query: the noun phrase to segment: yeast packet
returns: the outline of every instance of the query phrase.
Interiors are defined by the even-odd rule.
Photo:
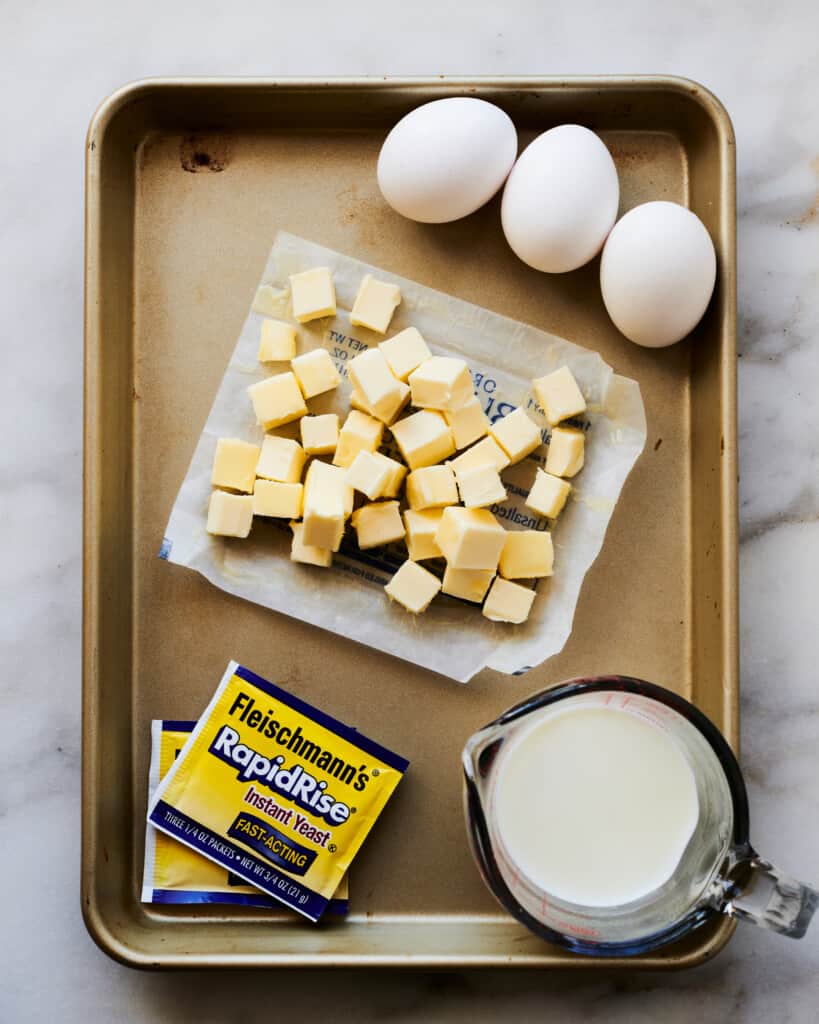
[[[282,909],[278,900],[247,883],[240,877],[147,823],[141,901],[156,904],[215,904],[268,909]],[[151,725],[151,758],[149,770],[148,801],[150,805],[156,790],[186,743],[196,725],[196,721],[154,720]],[[326,913],[344,915],[349,911],[348,877],[345,873],[327,908]]]
[[[360,846],[406,770],[409,761],[234,662],[230,663],[209,705],[149,803],[148,823],[314,922],[321,918]]]

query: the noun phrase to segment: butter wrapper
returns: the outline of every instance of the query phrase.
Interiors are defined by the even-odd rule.
[[[268,909],[281,909],[280,902],[253,886],[247,884],[242,878],[147,823],[141,901],[156,904],[216,904]],[[196,725],[196,721],[153,720],[151,730],[152,745],[149,773],[148,800],[150,804],[158,787],[184,746]],[[327,907],[327,913],[345,915],[349,908],[348,878],[345,874]]]
[[[159,556],[197,571],[225,591],[464,682],[485,667],[518,675],[560,651],[569,637],[582,581],[598,554],[624,483],[646,442],[646,420],[638,383],[615,374],[598,354],[573,343],[294,236],[279,231],[167,525]],[[552,530],[555,553],[555,575],[538,583],[538,594],[527,622],[516,626],[488,621],[476,606],[439,594],[424,614],[414,617],[387,599],[383,588],[407,556],[403,543],[384,550],[358,551],[350,530],[329,569],[290,562],[290,529],[274,521],[256,522],[247,541],[211,536],[205,530],[213,456],[218,437],[236,437],[260,445],[263,431],[256,423],[246,388],[274,372],[256,361],[263,317],[293,321],[289,275],[319,266],[329,267],[335,280],[338,315],[298,326],[299,353],[322,346],[328,350],[343,379],[339,388],[309,401],[310,414],[334,412],[345,418],[352,388],[345,368],[353,357],[382,340],[382,336],[351,324],[350,314],[361,279],[366,273],[399,286],[402,295],[387,336],[410,326],[418,327],[434,354],[464,358],[472,373],[475,390],[491,422],[521,406],[541,427],[544,444],[524,460],[502,472],[509,499],[490,509],[508,529],[549,529],[551,524],[524,505],[538,466],[543,466],[550,429],[532,394],[532,380],[565,365],[571,369],[589,405],[580,425],[587,431],[584,470],[572,480],[573,494]],[[298,438],[298,423],[274,432]]]
[[[211,701],[149,802],[148,824],[310,920],[317,921],[330,904],[347,869],[408,766],[407,760],[232,661]]]

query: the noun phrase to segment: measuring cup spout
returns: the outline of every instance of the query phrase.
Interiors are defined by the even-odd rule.
[[[727,873],[718,881],[715,893],[715,907],[730,917],[748,922],[798,940],[804,936],[819,905],[819,891],[779,870],[749,847],[733,850],[732,864]]]

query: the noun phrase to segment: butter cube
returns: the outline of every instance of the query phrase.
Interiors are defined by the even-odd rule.
[[[459,499],[455,476],[448,466],[437,465],[419,468],[408,475],[406,487],[406,498],[411,509],[420,510],[458,504]]]
[[[471,375],[466,363],[462,359],[434,356],[421,364],[409,375],[408,380],[412,394],[412,405],[422,408],[441,410],[455,410],[466,404],[474,395],[474,388]]]
[[[354,502],[354,490],[346,483],[346,473],[343,468],[314,459],[310,464],[305,479],[305,506],[308,501],[308,490],[312,501],[314,496],[329,492],[338,495],[342,503],[345,517],[349,517],[352,511]]]
[[[506,580],[499,576],[495,580],[490,590],[482,611],[483,615],[493,621],[505,622],[518,624],[524,622],[528,618],[535,596],[535,591],[515,583]]]
[[[564,366],[550,374],[532,381],[536,397],[543,410],[550,425],[554,426],[564,420],[585,412],[586,404],[584,397],[570,369]]]
[[[490,429],[490,435],[500,446],[504,451],[512,464],[519,462],[542,444],[541,428],[530,418],[522,408],[518,408],[495,422]]]
[[[209,504],[206,529],[210,534],[241,538],[245,538],[249,535],[252,524],[253,514],[253,497],[249,495],[241,495],[233,494],[223,491],[217,490],[212,492]]]
[[[407,560],[398,570],[386,586],[385,590],[390,599],[395,601],[411,612],[417,614],[426,610],[432,600],[441,589],[441,581],[431,573],[411,560]]]
[[[214,486],[249,493],[253,492],[257,465],[259,461],[261,449],[256,445],[238,439],[220,438],[217,442],[212,467],[211,482]]]
[[[291,365],[305,399],[311,398],[338,387],[341,378],[327,350],[323,348],[317,348],[292,359]]]
[[[444,509],[435,540],[447,562],[455,568],[470,569],[496,569],[504,543],[506,532],[491,513],[485,509],[469,509],[451,506]]]
[[[355,388],[369,408],[371,415],[385,423],[394,417],[407,399],[407,386],[394,377],[384,356],[378,348],[371,348],[357,356],[348,364],[348,372]]]
[[[290,527],[293,534],[290,557],[292,561],[324,567],[329,567],[332,562],[332,550],[305,545],[303,541],[304,524],[300,522],[290,522]]]
[[[489,421],[478,398],[474,397],[457,410],[445,411],[444,415],[452,431],[456,449],[463,449],[487,434],[490,428]]]
[[[395,422],[400,414],[409,403],[410,395],[410,388],[402,382],[398,381],[398,389],[394,395],[393,401],[382,403],[381,410],[382,414],[380,418],[385,425],[390,426]],[[359,391],[355,387],[351,393],[349,401],[352,408],[373,416],[371,408]]]
[[[499,570],[502,576],[508,579],[549,577],[553,572],[553,547],[551,534],[544,531],[523,530],[507,532],[499,564]]]
[[[371,501],[384,496],[392,474],[390,467],[379,460],[373,452],[361,451],[356,454],[355,458],[346,473],[346,482],[350,486],[366,495]]]
[[[507,497],[507,493],[496,469],[491,464],[474,467],[470,467],[456,474],[456,478],[461,501],[466,508],[481,508],[505,501]]]
[[[407,546],[410,559],[417,562],[425,559],[442,557],[441,552],[435,541],[435,535],[440,524],[442,509],[432,509],[418,510],[408,509],[403,514],[406,533]]]
[[[397,497],[407,473],[407,467],[401,463],[387,456],[380,452],[373,453],[375,459],[386,466],[389,470],[389,477],[384,491],[383,496],[392,498]]]
[[[327,267],[320,267],[291,275],[290,279],[293,317],[301,323],[336,314],[336,297],[332,274]]]
[[[384,425],[376,419],[356,410],[351,410],[342,426],[332,464],[349,469],[358,451],[366,451],[375,452],[382,442]]]
[[[413,327],[409,327],[390,338],[380,343],[378,347],[384,356],[393,375],[402,381],[406,382],[409,375],[423,362],[430,359],[432,355],[425,340],[419,331]]]
[[[455,452],[455,448],[452,433],[443,416],[439,412],[422,410],[394,423],[391,429],[393,436],[406,463],[413,470],[440,462]]]
[[[296,519],[302,516],[303,488],[302,483],[287,483],[270,480],[258,480],[256,485],[253,497],[253,511],[256,516]]]
[[[266,318],[262,321],[258,358],[259,362],[276,361],[288,361],[294,358],[296,354],[296,329],[291,325],[278,320]]]
[[[564,506],[572,490],[572,484],[538,468],[533,485],[525,502],[527,506],[543,516],[554,519],[558,517]]]
[[[274,435],[266,435],[263,441],[260,456],[256,470],[256,476],[280,482],[295,483],[301,480],[302,472],[306,458],[306,454],[300,445],[294,440]]]
[[[345,521],[352,509],[353,492],[346,483],[346,474],[342,469],[314,460],[308,469],[305,479],[303,502],[304,529],[301,540],[305,545],[337,551],[343,537]]]
[[[400,290],[396,285],[378,280],[367,274],[362,281],[351,312],[351,325],[362,326],[382,334],[386,333],[393,314],[401,300]]]
[[[385,501],[362,506],[353,513],[351,521],[357,535],[358,545],[361,551],[384,545],[403,539],[405,535],[404,525],[400,514],[398,501]]]
[[[268,378],[247,388],[258,423],[268,429],[285,424],[302,416],[307,412],[307,407],[295,375],[288,371]]]
[[[333,454],[337,446],[339,434],[339,418],[337,414],[331,413],[314,416],[304,416],[299,423],[303,449],[309,455]]]
[[[444,574],[441,592],[474,603],[481,603],[495,576],[494,569],[483,570],[457,569],[448,565]]]
[[[258,289],[253,299],[252,306],[253,311],[258,313],[263,316],[272,318],[281,312],[281,294],[268,285],[261,285]]]
[[[550,439],[545,466],[546,471],[556,476],[567,477],[573,477],[584,466],[584,458],[585,436],[582,431],[569,428],[554,427]]]
[[[509,465],[509,458],[500,446],[491,437],[487,437],[463,452],[448,463],[455,473],[463,472],[467,469],[479,467],[485,465],[492,465],[499,472]]]

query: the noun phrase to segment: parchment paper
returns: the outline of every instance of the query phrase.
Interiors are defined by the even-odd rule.
[[[223,590],[464,682],[484,667],[518,675],[560,651],[569,636],[582,580],[601,548],[613,508],[646,439],[645,413],[637,382],[616,375],[600,356],[575,344],[281,231],[276,237],[259,286],[170,516],[159,556],[197,571]],[[402,297],[387,336],[413,325],[420,330],[434,354],[459,356],[468,362],[479,398],[491,420],[522,405],[548,435],[548,427],[533,398],[530,380],[567,364],[576,377],[589,407],[582,424],[587,430],[585,467],[573,482],[575,490],[554,528],[555,576],[540,581],[529,621],[519,626],[489,622],[477,606],[440,594],[425,613],[416,617],[387,599],[382,588],[407,555],[404,544],[383,551],[357,552],[351,528],[330,570],[290,562],[291,533],[285,521],[256,520],[248,540],[212,537],[205,530],[213,454],[218,437],[237,437],[260,444],[264,432],[256,424],[246,387],[287,366],[256,362],[262,317],[292,320],[288,276],[318,266],[329,266],[335,278],[338,316],[299,326],[298,352],[327,347],[344,380],[338,390],[308,401],[311,414],[337,411],[343,420],[349,409],[350,384],[344,367],[357,353],[383,339],[365,328],[351,328],[349,315],[361,278],[368,272],[399,285]],[[546,445],[503,473],[510,499],[492,510],[508,528],[546,529],[548,525],[523,505],[537,467],[545,459]],[[298,439],[298,422],[275,432]],[[386,429],[384,450],[390,455],[391,436]]]

